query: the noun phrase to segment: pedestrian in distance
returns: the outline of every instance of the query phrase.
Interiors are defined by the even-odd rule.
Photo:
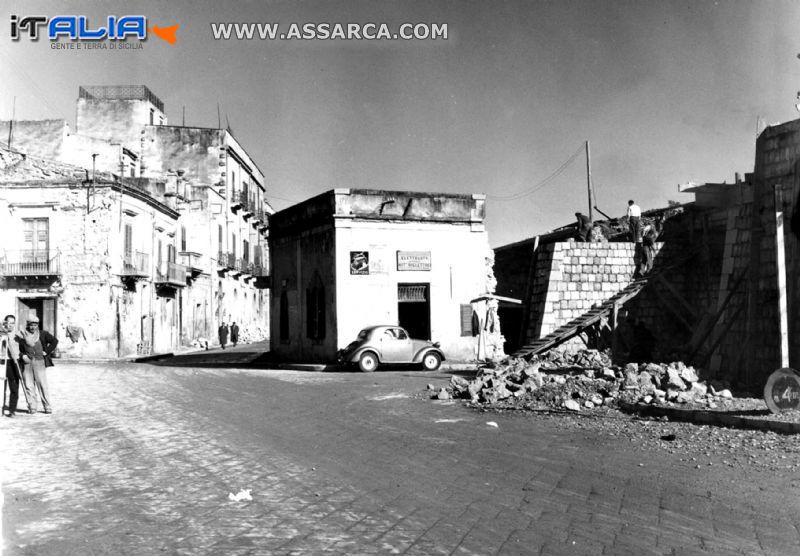
[[[230,333],[231,341],[233,346],[236,347],[239,337],[239,327],[234,320],[230,329]]]
[[[47,377],[47,368],[53,366],[52,356],[58,344],[58,339],[45,330],[40,330],[38,317],[33,316],[28,319],[25,330],[19,333],[19,342],[21,357],[24,365],[23,372],[23,384],[29,404],[29,413],[35,413],[37,404],[37,395],[40,400],[43,412],[47,414],[52,414]]]
[[[220,344],[223,350],[224,350],[228,341],[229,329],[227,323],[222,323],[219,328],[218,332]]]
[[[7,405],[5,403],[5,388],[4,391],[4,408],[7,412],[6,417],[14,417],[17,410],[21,373],[19,364],[20,352],[16,327],[16,319],[14,315],[9,314],[4,318],[0,332],[0,357],[5,361],[5,378],[9,393]]]
[[[577,221],[577,232],[576,239],[581,242],[587,242],[591,241],[593,225],[589,217],[577,211],[575,214]]]

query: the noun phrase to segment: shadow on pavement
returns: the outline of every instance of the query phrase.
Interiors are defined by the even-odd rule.
[[[219,349],[167,356],[146,363],[156,366],[183,367],[232,368],[248,367],[253,368],[269,368],[275,364],[274,358],[267,352],[249,349],[236,348],[224,350]]]
[[[361,373],[357,366],[326,363],[304,363],[281,360],[270,353],[248,346],[241,346],[236,348],[223,350],[219,349],[172,355],[141,361],[149,365],[166,367],[205,368],[230,368],[273,369],[341,373]],[[381,365],[376,372],[401,372],[428,373],[418,365]],[[455,375],[470,379],[474,377],[478,369],[453,369],[443,365],[440,369],[429,374]]]

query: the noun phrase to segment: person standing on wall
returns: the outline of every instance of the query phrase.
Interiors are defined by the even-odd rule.
[[[628,200],[627,216],[631,242],[637,243],[641,241],[641,208],[635,204],[633,200]]]
[[[236,347],[239,337],[239,327],[236,323],[235,321],[231,324],[230,333],[231,340],[233,347]]]
[[[20,353],[17,333],[16,328],[16,319],[14,315],[9,314],[4,318],[2,330],[0,330],[0,345],[3,351],[0,356],[5,359],[6,367],[5,371],[8,387],[10,391],[7,408],[7,417],[14,417],[17,409],[20,383],[20,370],[18,362],[20,357]]]
[[[220,344],[223,350],[225,349],[228,339],[228,335],[229,331],[227,323],[223,322],[219,327],[218,332]]]
[[[641,274],[645,274],[651,271],[653,266],[655,251],[655,245],[658,235],[658,231],[656,228],[656,224],[648,224],[643,228],[642,249],[644,262],[641,270]]]
[[[577,211],[575,214],[577,221],[577,233],[576,240],[583,242],[587,242],[591,241],[593,225],[589,217]]]
[[[52,413],[49,395],[46,369],[53,366],[52,355],[57,347],[58,341],[53,335],[44,330],[39,330],[39,317],[31,316],[26,323],[26,330],[19,333],[19,341],[21,356],[24,365],[23,376],[23,383],[29,404],[29,413],[35,413],[36,395],[40,397],[43,412],[47,414]]]

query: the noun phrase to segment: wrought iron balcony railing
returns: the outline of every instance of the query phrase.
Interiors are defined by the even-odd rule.
[[[140,278],[144,278],[150,276],[150,259],[148,254],[138,251],[124,254],[123,259],[123,263],[120,275],[125,277]]]
[[[268,271],[268,267],[265,265],[254,263],[252,269],[251,274],[256,277],[261,277],[268,276],[269,272]]]
[[[47,250],[5,250],[0,258],[0,274],[6,276],[57,276],[61,274],[60,263],[60,253]]]
[[[197,269],[203,270],[204,264],[202,254],[194,252],[183,251],[178,254],[181,259],[181,263],[188,268]]]
[[[157,269],[155,283],[175,287],[186,287],[187,283],[187,271],[185,266],[171,261],[168,261],[161,264]]]

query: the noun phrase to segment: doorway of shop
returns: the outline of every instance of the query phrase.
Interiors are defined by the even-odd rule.
[[[416,339],[429,340],[431,332],[430,313],[430,283],[399,283],[398,288],[398,324],[407,330],[410,336]]]
[[[57,335],[56,324],[56,298],[34,297],[29,298],[17,298],[17,319],[19,327],[25,327],[29,318],[35,316],[40,319],[40,328],[49,332],[54,335]]]

